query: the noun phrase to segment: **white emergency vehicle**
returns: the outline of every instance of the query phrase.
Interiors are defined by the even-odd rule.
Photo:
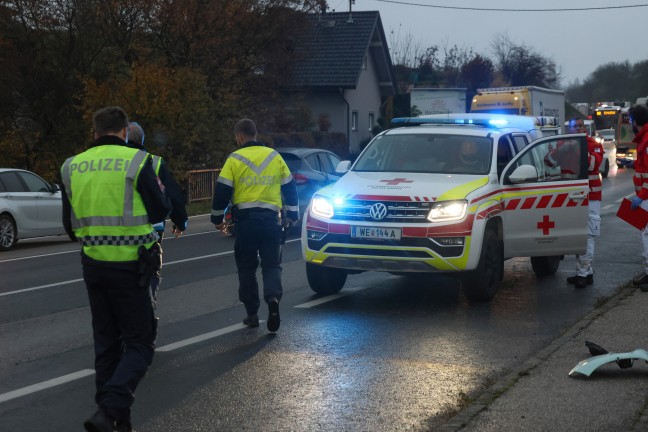
[[[337,170],[346,173],[337,183],[319,190],[312,199],[302,225],[302,248],[309,285],[316,293],[329,294],[342,290],[348,274],[372,270],[396,274],[421,273],[439,273],[461,277],[464,294],[471,301],[490,301],[503,277],[504,259],[530,256],[533,270],[537,275],[550,275],[555,273],[564,254],[584,254],[587,240],[587,211],[588,177],[586,164],[587,146],[584,134],[543,136],[538,125],[529,126],[528,117],[516,126],[518,116],[451,114],[393,120],[402,126],[382,132],[369,143],[354,163],[342,161]],[[569,160],[561,167],[550,167],[544,160],[556,147],[572,145]]]

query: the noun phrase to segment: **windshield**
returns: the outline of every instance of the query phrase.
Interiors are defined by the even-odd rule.
[[[598,133],[606,139],[610,140],[614,139],[614,130],[602,130]]]
[[[473,136],[420,133],[388,135],[377,136],[358,159],[352,171],[389,172],[457,173],[462,174],[486,174],[490,172],[492,156],[492,142],[490,138]]]

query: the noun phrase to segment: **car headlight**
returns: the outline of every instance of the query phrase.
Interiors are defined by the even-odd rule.
[[[459,220],[465,217],[467,206],[467,200],[457,200],[455,201],[448,201],[438,202],[433,204],[427,218],[430,222],[437,222]]]
[[[327,198],[320,196],[316,196],[312,199],[311,206],[311,212],[316,216],[327,218],[332,218],[334,214],[334,209],[331,201]]]

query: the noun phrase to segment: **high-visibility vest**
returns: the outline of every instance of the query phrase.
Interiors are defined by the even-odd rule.
[[[240,210],[255,208],[261,208],[270,209],[278,212],[282,209],[281,186],[288,183],[293,179],[288,167],[281,156],[273,149],[260,145],[241,148],[230,155],[226,161],[220,173],[217,181],[233,188],[232,203]]]
[[[138,177],[149,156],[145,151],[118,145],[104,145],[94,147],[65,161],[61,169],[61,174],[71,206],[71,226],[76,236],[82,244],[84,253],[95,260],[114,262],[136,261],[138,257],[137,251],[140,246],[150,248],[157,239],[149,220],[142,197],[136,189]]]

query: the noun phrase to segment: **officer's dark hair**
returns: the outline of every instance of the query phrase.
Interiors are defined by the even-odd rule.
[[[639,126],[643,126],[648,123],[648,107],[643,105],[635,105],[628,110],[628,114],[631,119]]]
[[[238,121],[235,126],[234,130],[235,134],[239,133],[247,137],[252,138],[256,137],[257,131],[255,124],[252,120],[246,118]]]
[[[130,141],[144,148],[144,142],[145,136],[143,128],[136,122],[129,122],[129,134],[128,136]]]
[[[121,108],[117,106],[110,106],[96,111],[93,116],[93,124],[96,135],[101,136],[108,135],[121,132],[124,128],[128,128],[129,122],[126,112]]]

